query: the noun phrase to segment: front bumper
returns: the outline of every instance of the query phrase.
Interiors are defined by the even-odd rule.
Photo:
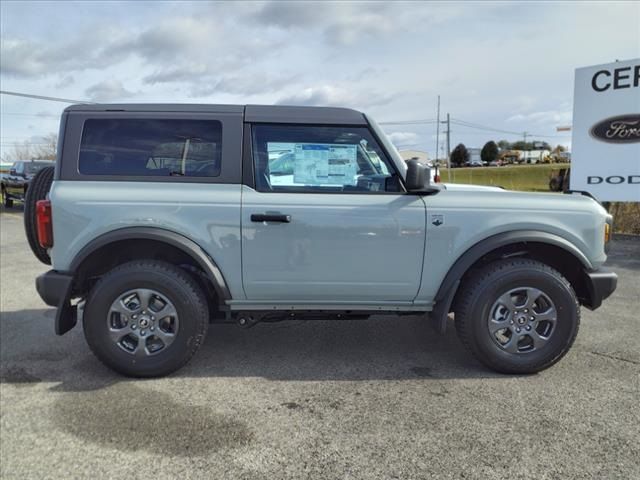
[[[586,285],[589,297],[583,304],[589,309],[594,310],[601,306],[603,300],[609,297],[615,290],[617,286],[617,281],[618,277],[616,273],[605,270],[598,270],[586,273]]]
[[[75,326],[77,319],[77,306],[71,304],[71,297],[73,280],[73,276],[67,273],[50,270],[36,278],[36,289],[41,298],[46,304],[57,308],[55,323],[55,330],[56,334],[61,335],[65,333]]]

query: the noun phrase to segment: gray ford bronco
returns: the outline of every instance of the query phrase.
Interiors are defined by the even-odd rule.
[[[601,270],[613,219],[588,193],[534,194],[491,188],[431,183],[428,169],[414,161],[404,162],[377,124],[368,115],[349,109],[321,107],[125,104],[70,106],[62,114],[56,167],[40,170],[27,193],[24,225],[33,252],[53,268],[36,279],[37,290],[46,304],[57,307],[54,330],[61,336],[81,320],[88,345],[102,362],[122,374],[140,377],[163,376],[185,365],[201,346],[211,322],[236,322],[241,326],[286,319],[352,319],[378,314],[423,315],[442,334],[452,312],[460,339],[480,362],[497,371],[511,373],[534,373],[555,364],[570,348],[578,331],[581,305],[594,310],[616,289],[617,275]]]

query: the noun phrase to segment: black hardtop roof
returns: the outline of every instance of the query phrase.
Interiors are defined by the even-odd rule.
[[[364,114],[353,109],[334,107],[269,105],[226,105],[204,104],[161,104],[75,104],[66,108],[64,112],[149,112],[160,113],[164,112],[177,113],[229,113],[244,114],[244,120],[248,122],[261,123],[308,123],[362,125],[368,124]]]

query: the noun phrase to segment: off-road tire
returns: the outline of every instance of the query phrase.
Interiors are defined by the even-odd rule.
[[[471,273],[460,288],[455,307],[455,324],[460,340],[480,362],[492,369],[501,373],[520,374],[535,373],[550,367],[562,358],[572,346],[578,332],[580,320],[580,307],[573,289],[569,282],[556,270],[541,262],[523,258],[514,258],[493,262]],[[545,293],[555,305],[557,316],[554,332],[545,345],[536,351],[511,353],[504,350],[495,342],[490,333],[487,324],[492,307],[499,297],[510,290],[528,286],[538,289]]]
[[[30,182],[26,192],[24,203],[24,216],[23,214],[25,233],[30,247],[35,256],[43,263],[49,265],[51,264],[51,259],[46,249],[40,246],[38,240],[36,222],[36,205],[37,201],[46,199],[52,185],[54,173],[54,167],[44,167],[36,173]]]
[[[139,260],[123,264],[106,273],[93,288],[86,302],[83,317],[84,335],[93,353],[108,367],[124,375],[134,377],[157,377],[167,375],[179,369],[190,361],[205,339],[209,322],[209,314],[205,295],[191,275],[178,267],[163,261],[151,260]],[[170,300],[174,305],[180,320],[179,328],[174,341],[166,349],[155,355],[139,357],[125,351],[109,337],[109,328],[107,320],[111,305],[121,295],[129,290],[142,288],[155,290]]]

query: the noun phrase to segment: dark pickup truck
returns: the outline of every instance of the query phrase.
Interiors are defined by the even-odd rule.
[[[23,201],[29,184],[34,175],[41,169],[48,166],[54,166],[56,162],[43,160],[33,160],[29,161],[16,161],[12,166],[8,174],[3,174],[0,178],[0,187],[2,198],[2,204],[8,208],[12,207],[14,201]]]

